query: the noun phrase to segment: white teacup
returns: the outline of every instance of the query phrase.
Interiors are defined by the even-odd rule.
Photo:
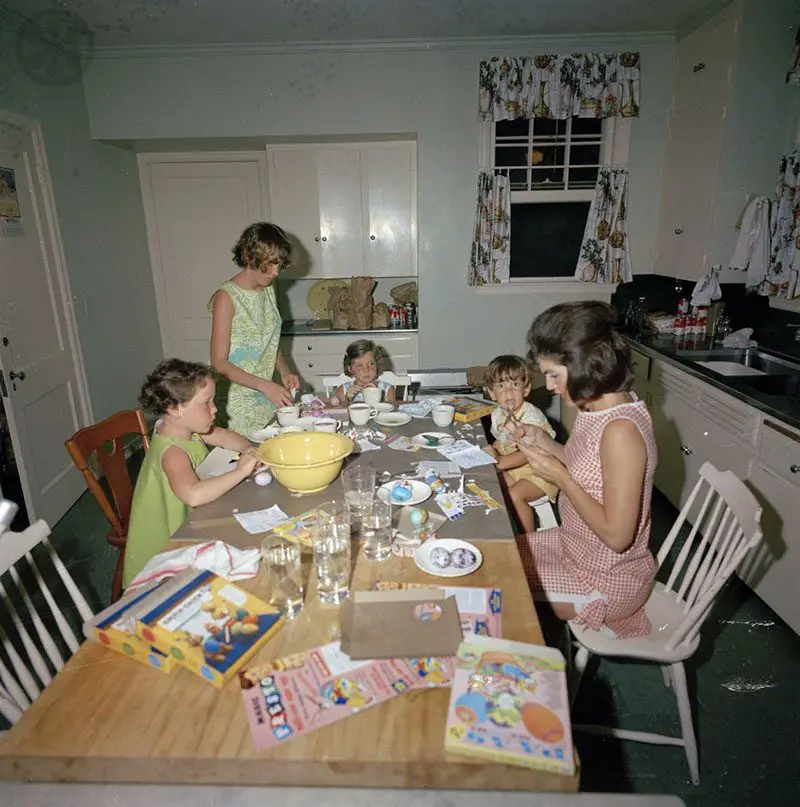
[[[286,406],[278,409],[277,412],[277,417],[279,424],[283,427],[295,425],[299,417],[299,406]]]
[[[382,392],[379,387],[369,387],[362,391],[363,402],[372,407],[381,402]]]
[[[314,431],[335,433],[339,425],[337,420],[332,418],[319,418],[314,420],[313,429]]]
[[[435,424],[440,427],[446,427],[452,424],[454,419],[455,409],[452,405],[443,404],[437,406],[432,409],[432,418]]]
[[[375,410],[365,403],[358,403],[354,404],[351,404],[348,408],[350,419],[355,426],[363,426],[367,424],[371,416],[375,415]]]

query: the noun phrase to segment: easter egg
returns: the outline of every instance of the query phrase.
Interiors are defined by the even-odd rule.
[[[522,723],[530,734],[540,741],[552,744],[560,742],[564,737],[564,727],[560,719],[552,710],[538,703],[527,703],[521,708]]]
[[[255,475],[254,480],[255,484],[261,487],[265,487],[269,485],[272,481],[272,477],[270,473],[265,471],[262,471]]]
[[[430,554],[430,561],[433,566],[442,569],[447,568],[451,563],[451,553],[447,550],[441,547],[434,547]]]
[[[406,483],[399,482],[391,490],[390,497],[397,502],[404,502],[409,500],[412,495],[411,487]]]
[[[426,523],[429,517],[427,511],[416,508],[409,511],[409,520],[413,527],[420,527]]]
[[[459,547],[453,550],[451,554],[451,561],[453,566],[460,569],[465,569],[474,565],[477,561],[477,557],[471,550]]]

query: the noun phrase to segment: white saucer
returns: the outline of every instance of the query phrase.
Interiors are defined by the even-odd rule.
[[[451,578],[469,575],[479,569],[483,560],[481,551],[471,543],[458,539],[448,538],[444,539],[430,539],[421,545],[414,553],[414,561],[418,568],[432,576]],[[467,566],[452,566],[452,555],[459,550],[466,551],[474,555],[474,560]],[[433,563],[432,556],[435,558],[441,552],[447,552],[451,559],[447,566],[438,566]]]
[[[275,436],[279,433],[280,426],[268,426],[268,427],[255,431],[250,436],[251,442],[259,443],[259,444]]]
[[[414,436],[411,440],[412,443],[418,446],[425,448],[434,449],[434,450],[452,445],[456,441],[450,434],[439,432],[424,432]],[[438,442],[434,445],[430,445],[423,434],[438,438]]]
[[[385,502],[394,505],[399,505],[410,506],[419,504],[427,500],[432,494],[432,490],[426,483],[416,480],[406,480],[411,486],[411,496],[408,500],[398,501],[392,498],[390,494],[393,487],[397,484],[399,480],[391,480],[378,488],[377,494],[380,499]]]
[[[374,417],[374,422],[380,425],[388,427],[396,427],[404,425],[411,421],[411,416],[405,413],[396,412],[390,411],[392,412],[380,412]]]
[[[393,404],[388,402],[380,402],[371,407],[378,413],[385,413],[392,412],[395,408]]]

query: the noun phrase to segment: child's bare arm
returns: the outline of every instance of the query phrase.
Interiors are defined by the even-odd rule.
[[[508,470],[524,466],[527,462],[523,454],[517,450],[505,455],[500,455],[498,452],[497,470]]]
[[[221,475],[204,480],[199,479],[185,451],[176,446],[171,446],[163,454],[161,464],[173,492],[179,500],[191,508],[214,501],[219,498],[249,476],[261,463],[254,454],[243,453],[232,470]]]

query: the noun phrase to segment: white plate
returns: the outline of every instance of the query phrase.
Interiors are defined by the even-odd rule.
[[[452,436],[446,433],[438,432],[424,432],[414,436],[411,440],[412,443],[423,448],[438,449],[454,444],[455,440]],[[429,444],[424,435],[439,438],[438,442],[434,445]]]
[[[221,475],[231,470],[235,469],[240,452],[218,447],[214,447],[208,455],[198,466],[196,470],[198,478],[202,480]]]
[[[411,416],[405,413],[395,412],[380,412],[374,417],[374,422],[380,425],[388,427],[396,427],[404,425],[411,421]]]
[[[378,497],[385,502],[394,505],[412,506],[424,502],[431,496],[432,492],[431,488],[425,483],[417,480],[404,480],[410,483],[411,487],[411,496],[408,500],[400,501],[393,499],[390,494],[392,489],[400,480],[391,480],[378,488]]]
[[[270,426],[253,432],[250,436],[251,441],[259,444],[275,436],[279,433],[279,426]]]
[[[378,413],[386,413],[394,411],[394,404],[387,402],[380,402],[371,407]]]
[[[450,578],[468,575],[480,568],[483,559],[480,550],[472,544],[462,540],[449,538],[450,539],[430,539],[421,545],[414,553],[415,564],[423,571],[433,576]],[[453,553],[470,552],[475,559],[466,566],[459,566],[453,565]],[[436,566],[433,561],[441,552],[446,552],[450,562],[444,566]],[[454,556],[458,559],[458,553]]]

